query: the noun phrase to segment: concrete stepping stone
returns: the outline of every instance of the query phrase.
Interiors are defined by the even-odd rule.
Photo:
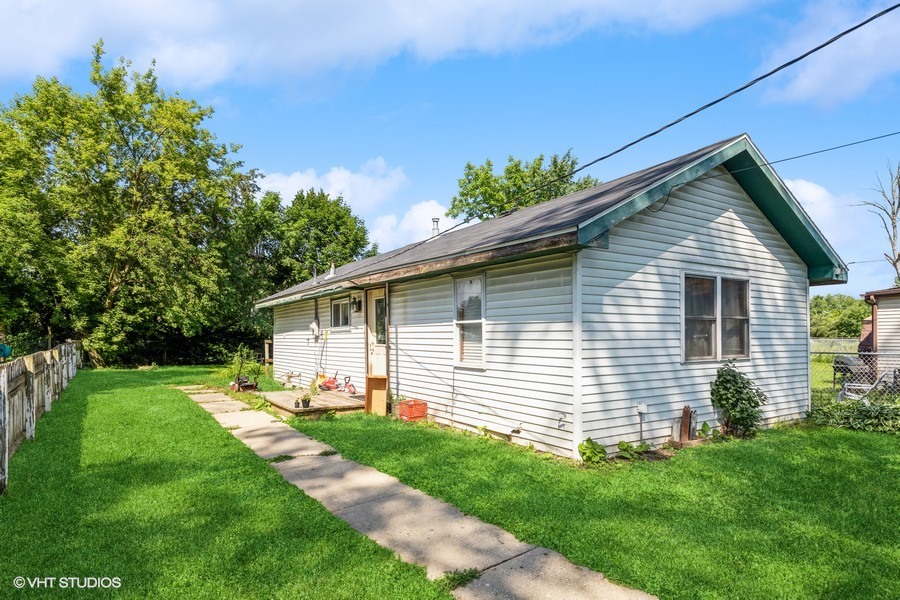
[[[463,514],[457,508],[407,486],[395,478],[363,465],[335,456],[294,459],[273,465],[289,481],[320,502],[329,510],[349,523],[353,528],[399,554],[406,561],[424,565],[431,579],[442,577],[447,571],[475,568],[484,569],[535,548],[519,541],[506,531]]]
[[[334,452],[333,448],[323,443],[317,441],[303,434],[283,423],[274,422],[266,425],[258,425],[243,427],[233,430],[232,434],[243,442],[262,458],[269,459],[281,456],[314,456],[324,452]]]
[[[272,465],[283,475],[286,480],[298,486],[308,495],[322,503],[329,511],[334,512],[357,505],[378,500],[404,492],[410,488],[395,478],[363,465],[342,458],[338,455],[297,458]]]
[[[478,579],[451,593],[460,600],[552,599],[617,600],[648,600],[656,597],[637,590],[624,587],[611,582],[602,574],[574,564],[557,552],[541,547],[537,547],[510,560],[486,570]]]
[[[260,411],[246,410],[239,410],[241,411],[216,413],[212,415],[223,427],[230,428],[242,428],[263,426],[279,422],[275,417],[266,413]]]
[[[614,584],[601,574],[576,565],[554,551],[521,542],[505,530],[464,514],[458,508],[430,496],[370,467],[332,455],[323,456],[321,452],[334,452],[331,447],[301,433],[264,412],[252,410],[229,411],[228,401],[200,403],[219,422],[263,458],[291,456],[295,458],[271,465],[287,480],[318,501],[356,530],[396,553],[404,560],[424,566],[430,579],[440,578],[448,572],[477,568],[482,576],[452,593],[461,600],[483,600],[549,598],[627,600],[644,600],[655,598],[643,592]]]
[[[228,401],[220,401],[198,404],[204,409],[213,414],[241,411],[246,409],[247,405],[244,403],[239,401],[230,400]]]
[[[356,505],[333,513],[349,523],[352,527],[380,544],[398,553],[404,561],[416,563],[425,567],[429,578],[434,579],[441,577],[447,572],[474,568],[483,570],[520,555],[535,547],[521,542],[508,532],[462,513],[455,507],[427,495],[420,491],[408,487],[400,493],[371,502]]]
[[[234,398],[226,394],[219,392],[214,392],[210,393],[199,394],[191,393],[188,397],[195,402],[200,403],[223,402],[228,402],[235,401]],[[248,405],[242,403],[245,407]]]

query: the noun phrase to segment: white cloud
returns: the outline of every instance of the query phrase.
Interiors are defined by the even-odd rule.
[[[860,233],[874,224],[873,218],[863,207],[859,206],[860,199],[852,195],[836,195],[820,184],[804,179],[786,179],[785,183],[828,240],[835,246],[847,245],[859,241]],[[842,254],[841,248],[837,247],[838,252]]]
[[[833,223],[839,200],[824,187],[814,182],[803,179],[787,179],[785,183],[816,224]]]
[[[313,169],[286,174],[277,172],[266,174],[261,186],[262,190],[279,192],[284,203],[289,203],[299,190],[322,189],[332,197],[342,196],[355,213],[365,215],[376,209],[389,199],[398,191],[410,183],[402,167],[390,167],[381,156],[366,162],[356,171],[352,171],[342,166],[337,166],[320,175]]]
[[[0,76],[50,74],[72,59],[86,57],[89,46],[102,35],[112,56],[132,56],[140,68],[152,57],[158,58],[158,72],[168,82],[181,86],[202,87],[225,81],[262,81],[285,76],[301,76],[336,68],[370,67],[405,52],[431,62],[462,53],[497,53],[564,42],[589,30],[684,31],[758,4],[749,0],[662,0],[655,2],[623,2],[616,0],[470,0],[466,2],[390,0],[293,1],[252,3],[236,0],[189,2],[165,0],[54,2],[50,0],[3,0],[0,34]]]
[[[400,219],[394,214],[382,215],[375,218],[373,223],[370,227],[370,238],[378,243],[380,252],[387,251],[410,243],[428,238],[432,233],[432,219],[436,217],[440,218],[439,229],[445,231],[460,221],[444,216],[448,208],[433,200],[428,200],[413,204]]]
[[[842,293],[854,295],[870,290],[890,287],[893,277],[893,271],[886,261],[880,262],[887,244],[882,228],[876,217],[859,205],[860,199],[853,195],[835,195],[822,185],[803,179],[785,180],[785,183],[844,261],[850,263],[849,285],[842,288],[828,286],[814,289],[814,293]]]
[[[774,85],[766,95],[769,100],[784,102],[800,102],[811,101],[824,106],[832,106],[858,98],[900,72],[900,11],[895,11],[872,22],[790,68],[774,79]],[[880,1],[860,3],[835,2],[815,3],[810,5],[803,20],[788,32],[786,43],[771,53],[765,67],[768,70],[822,43],[847,28],[884,8],[887,3]]]

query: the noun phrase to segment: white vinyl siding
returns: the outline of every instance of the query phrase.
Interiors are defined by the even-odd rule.
[[[666,198],[611,229],[608,248],[582,250],[583,306],[582,385],[583,435],[612,446],[619,440],[638,441],[640,424],[636,404],[643,402],[649,407],[643,421],[644,440],[661,443],[671,436],[672,421],[687,403],[698,410],[698,421],[716,422],[709,398],[709,386],[721,361],[682,361],[682,275],[713,273],[720,277],[750,282],[751,357],[737,364],[769,395],[763,415],[770,420],[802,417],[808,405],[809,383],[806,267],[731,177],[721,167],[694,182],[673,190]]]
[[[483,290],[484,370],[455,368],[455,333],[454,280],[450,275],[391,285],[391,386],[404,396],[428,401],[430,413],[440,422],[471,429],[483,426],[493,432],[505,435],[511,434],[514,441],[568,455],[571,451],[572,427],[572,258],[565,256],[524,261],[485,269]]]
[[[339,381],[343,381],[343,377],[349,376],[359,392],[363,394],[365,386],[365,329],[361,313],[351,313],[351,325],[335,329],[322,328],[318,337],[313,336],[309,326],[314,317],[314,300],[306,300],[274,308],[273,357],[275,378],[281,378],[288,372],[299,373],[304,386],[308,385],[321,368],[330,378],[337,372]],[[328,298],[318,299],[320,322],[326,322],[331,304]]]
[[[900,298],[890,297],[878,298],[877,313],[877,352],[892,353],[896,353],[900,354]]]

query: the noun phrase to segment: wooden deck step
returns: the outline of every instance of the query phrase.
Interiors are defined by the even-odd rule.
[[[330,411],[341,412],[346,412],[364,410],[364,396],[360,394],[354,395],[339,392],[321,391],[311,399],[310,408],[296,407],[295,402],[299,403],[306,390],[284,390],[286,391],[266,392],[260,392],[272,406],[275,411],[285,417],[302,417],[317,418]]]

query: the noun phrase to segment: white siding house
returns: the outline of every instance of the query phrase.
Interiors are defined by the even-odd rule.
[[[685,276],[749,281],[749,356],[734,360],[771,398],[765,412],[768,419],[802,418],[809,396],[809,376],[806,266],[723,168],[712,170],[711,177],[679,187],[667,199],[645,209],[611,230],[608,250],[585,249],[581,261],[583,288],[583,367],[582,392],[584,436],[612,443],[619,439],[636,441],[635,433],[642,426],[645,439],[661,440],[671,434],[672,422],[686,403],[698,410],[698,422],[717,420],[709,401],[709,386],[723,360],[687,360],[683,355],[683,293]],[[635,407],[638,402],[648,405],[642,424]]]
[[[345,266],[328,279],[306,282],[260,301],[257,306],[275,309],[274,357],[276,377],[295,371],[307,383],[318,371],[350,377],[362,389],[366,373],[386,373],[393,394],[427,401],[431,418],[459,427],[487,429],[517,442],[577,458],[577,445],[588,436],[611,447],[620,440],[662,442],[670,436],[673,421],[686,403],[698,411],[699,421],[717,421],[709,399],[709,384],[720,366],[732,358],[770,397],[763,413],[769,421],[798,418],[807,410],[809,401],[808,286],[846,282],[847,268],[745,134],[605,184]],[[332,306],[353,299],[347,322]],[[318,314],[318,335],[309,327]]]

